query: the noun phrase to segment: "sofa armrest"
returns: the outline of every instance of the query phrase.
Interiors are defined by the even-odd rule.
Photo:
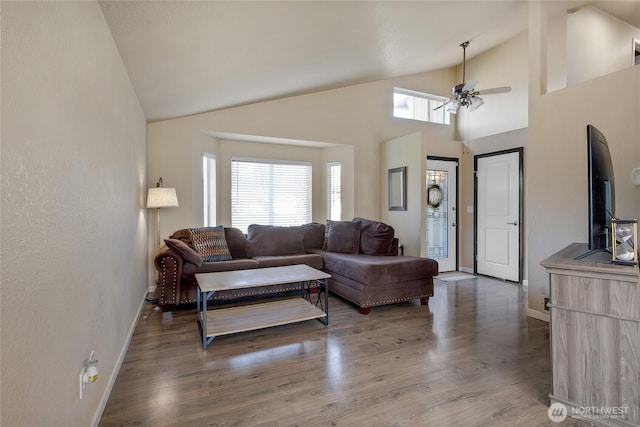
[[[157,295],[159,305],[170,305],[177,304],[179,299],[184,261],[182,257],[176,252],[164,246],[154,258],[154,265],[159,274]]]

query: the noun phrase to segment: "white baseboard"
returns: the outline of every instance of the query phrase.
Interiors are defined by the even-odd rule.
[[[473,268],[466,267],[460,266],[459,269],[459,271],[471,274],[474,274]]]
[[[145,303],[146,295],[145,293],[140,303],[137,313],[131,326],[126,340],[121,350],[113,370],[110,376],[107,384],[93,418],[91,425],[93,427],[97,427],[99,423],[107,403],[116,380],[129,347],[133,335],[141,315]]]
[[[526,313],[528,317],[532,317],[539,320],[544,321],[548,323],[550,320],[549,314],[544,312],[542,312],[528,308]]]

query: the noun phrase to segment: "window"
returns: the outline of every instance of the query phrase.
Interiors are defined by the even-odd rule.
[[[327,219],[338,221],[341,219],[341,164],[338,162],[329,162],[327,165]]]
[[[270,160],[242,159],[232,159],[232,226],[246,232],[250,223],[282,226],[299,225],[311,222],[312,178],[312,167],[310,163],[304,162],[286,162]]]
[[[203,219],[204,217],[203,226],[216,226],[216,160],[214,155],[206,153],[203,156],[203,200],[204,212]]]
[[[448,101],[448,98],[401,88],[394,88],[394,117],[410,119],[422,121],[450,125],[450,114],[446,112],[444,108],[438,108]]]

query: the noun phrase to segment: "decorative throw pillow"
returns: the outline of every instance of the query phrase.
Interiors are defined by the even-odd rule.
[[[327,220],[328,235],[327,250],[331,252],[354,254],[359,254],[360,238],[360,223],[349,221],[337,221]]]
[[[230,252],[233,259],[245,259],[251,257],[250,253],[250,249],[251,245],[244,234],[240,229],[232,227],[225,227],[225,235],[228,247]]]
[[[192,244],[194,248],[202,257],[204,261],[222,261],[231,260],[232,258],[226,242],[224,227],[220,226],[216,227],[190,228],[189,232]]]
[[[382,222],[361,218],[354,218],[353,221],[360,223],[360,253],[371,255],[388,255],[391,249],[395,232],[394,228]]]
[[[304,231],[304,235],[303,242],[305,250],[314,249],[318,249],[322,248],[324,240],[326,228],[324,224],[312,222],[301,226]]]
[[[329,224],[331,220],[327,220],[325,227],[322,244],[321,249],[323,250],[327,250],[328,248],[329,234],[330,228]]]
[[[182,229],[176,231],[170,236],[168,237],[171,239],[175,239],[180,240],[187,244],[187,245],[191,245],[190,235],[188,229]]]
[[[170,248],[181,256],[187,261],[197,266],[201,266],[203,262],[202,256],[189,246],[181,240],[175,239],[164,239],[165,242],[168,248]]]

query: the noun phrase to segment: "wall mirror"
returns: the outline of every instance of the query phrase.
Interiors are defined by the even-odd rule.
[[[407,193],[406,188],[406,167],[400,167],[398,168],[389,169],[388,174],[388,196],[389,210],[394,211],[407,211],[406,202]]]

